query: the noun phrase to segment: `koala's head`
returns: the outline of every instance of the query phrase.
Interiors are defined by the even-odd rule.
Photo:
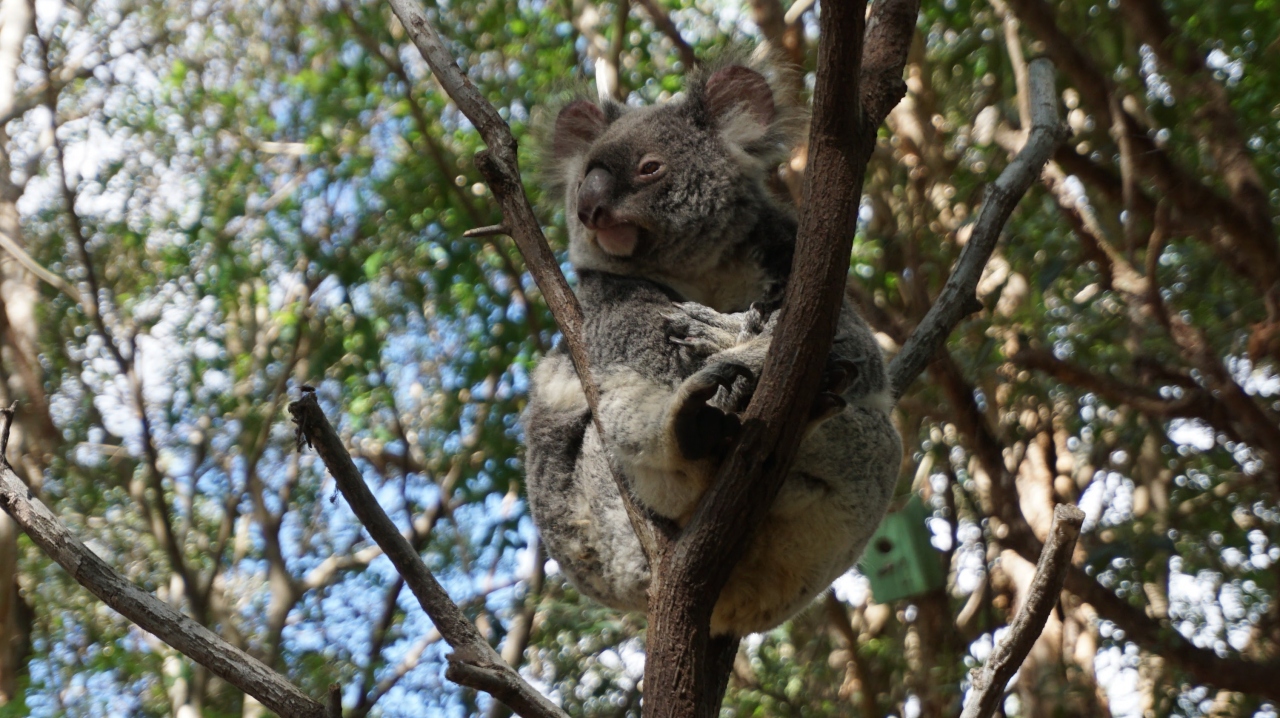
[[[570,239],[570,258],[574,266],[625,274],[694,277],[715,268],[727,251],[735,251],[766,209],[776,208],[764,183],[786,156],[791,144],[791,114],[780,110],[768,81],[758,71],[734,64],[712,73],[690,76],[683,98],[661,105],[638,108],[579,100],[564,107],[556,118],[546,171],[551,184],[563,193]]]

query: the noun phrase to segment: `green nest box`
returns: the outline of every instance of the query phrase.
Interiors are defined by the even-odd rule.
[[[943,586],[945,579],[938,553],[931,545],[931,533],[926,524],[928,515],[919,495],[913,495],[902,509],[888,515],[870,540],[858,568],[870,581],[873,598],[876,603],[885,603],[923,594]]]

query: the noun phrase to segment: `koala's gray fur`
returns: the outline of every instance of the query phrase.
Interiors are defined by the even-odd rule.
[[[793,213],[770,196],[764,180],[785,152],[788,137],[765,79],[753,71],[736,66],[691,79],[684,99],[642,109],[577,102],[560,111],[549,166],[565,196],[571,259],[579,275],[578,296],[585,315],[584,336],[600,394],[600,441],[575,372],[563,347],[552,350],[535,371],[525,418],[528,494],[533,515],[549,553],[578,589],[607,605],[626,610],[645,610],[649,570],[617,493],[606,452],[611,450],[635,498],[652,513],[683,524],[691,515],[738,430],[737,413],[746,407],[772,337],[773,322],[755,303],[777,301],[787,280],[796,230]],[[722,593],[711,618],[713,633],[740,635],[771,628],[797,612],[854,563],[882,517],[893,490],[901,455],[900,440],[890,421],[891,400],[882,356],[869,328],[846,301],[841,314],[830,365],[828,391],[820,399],[794,465],[768,517]]]

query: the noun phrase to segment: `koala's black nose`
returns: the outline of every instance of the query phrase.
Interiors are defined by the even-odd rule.
[[[610,214],[609,207],[614,187],[614,178],[606,169],[598,167],[589,172],[582,182],[577,194],[578,218],[588,229],[596,229],[602,222],[607,222]]]

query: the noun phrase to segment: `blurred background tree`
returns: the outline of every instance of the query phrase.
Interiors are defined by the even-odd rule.
[[[501,707],[443,680],[444,644],[341,501],[315,456],[297,454],[281,407],[303,382],[316,386],[371,484],[452,594],[512,662],[574,715],[639,715],[644,617],[619,615],[579,596],[544,559],[523,502],[519,422],[530,367],[555,339],[555,327],[509,239],[460,236],[499,217],[470,159],[480,141],[431,79],[386,7],[357,0],[164,3],[0,0],[0,403],[22,401],[8,455],[30,488],[115,568],[319,696],[330,681],[342,683],[348,715],[503,715]],[[978,291],[984,304],[904,398],[897,416],[908,449],[899,494],[923,496],[945,588],[879,605],[855,572],[832,595],[782,628],[744,641],[725,704],[726,715],[953,716],[969,679],[1018,605],[1055,502],[1078,502],[1090,514],[1062,602],[1003,705],[1007,716],[1276,716],[1280,700],[1280,276],[1280,6],[1275,2],[947,0],[925,3],[907,75],[909,94],[889,119],[869,174],[852,264],[855,296],[890,353],[927,309],[964,240],[984,187],[1021,143],[1026,56],[1054,59],[1073,135],[1015,215]],[[811,72],[816,32],[814,2],[459,0],[428,10],[470,75],[522,137],[540,106],[593,79],[624,102],[657,102],[678,91],[690,62],[727,42],[757,42]],[[99,604],[0,517],[0,715],[259,716],[262,708]],[[780,177],[793,191],[805,167],[802,147]],[[546,213],[552,241],[563,247],[562,218]]]

